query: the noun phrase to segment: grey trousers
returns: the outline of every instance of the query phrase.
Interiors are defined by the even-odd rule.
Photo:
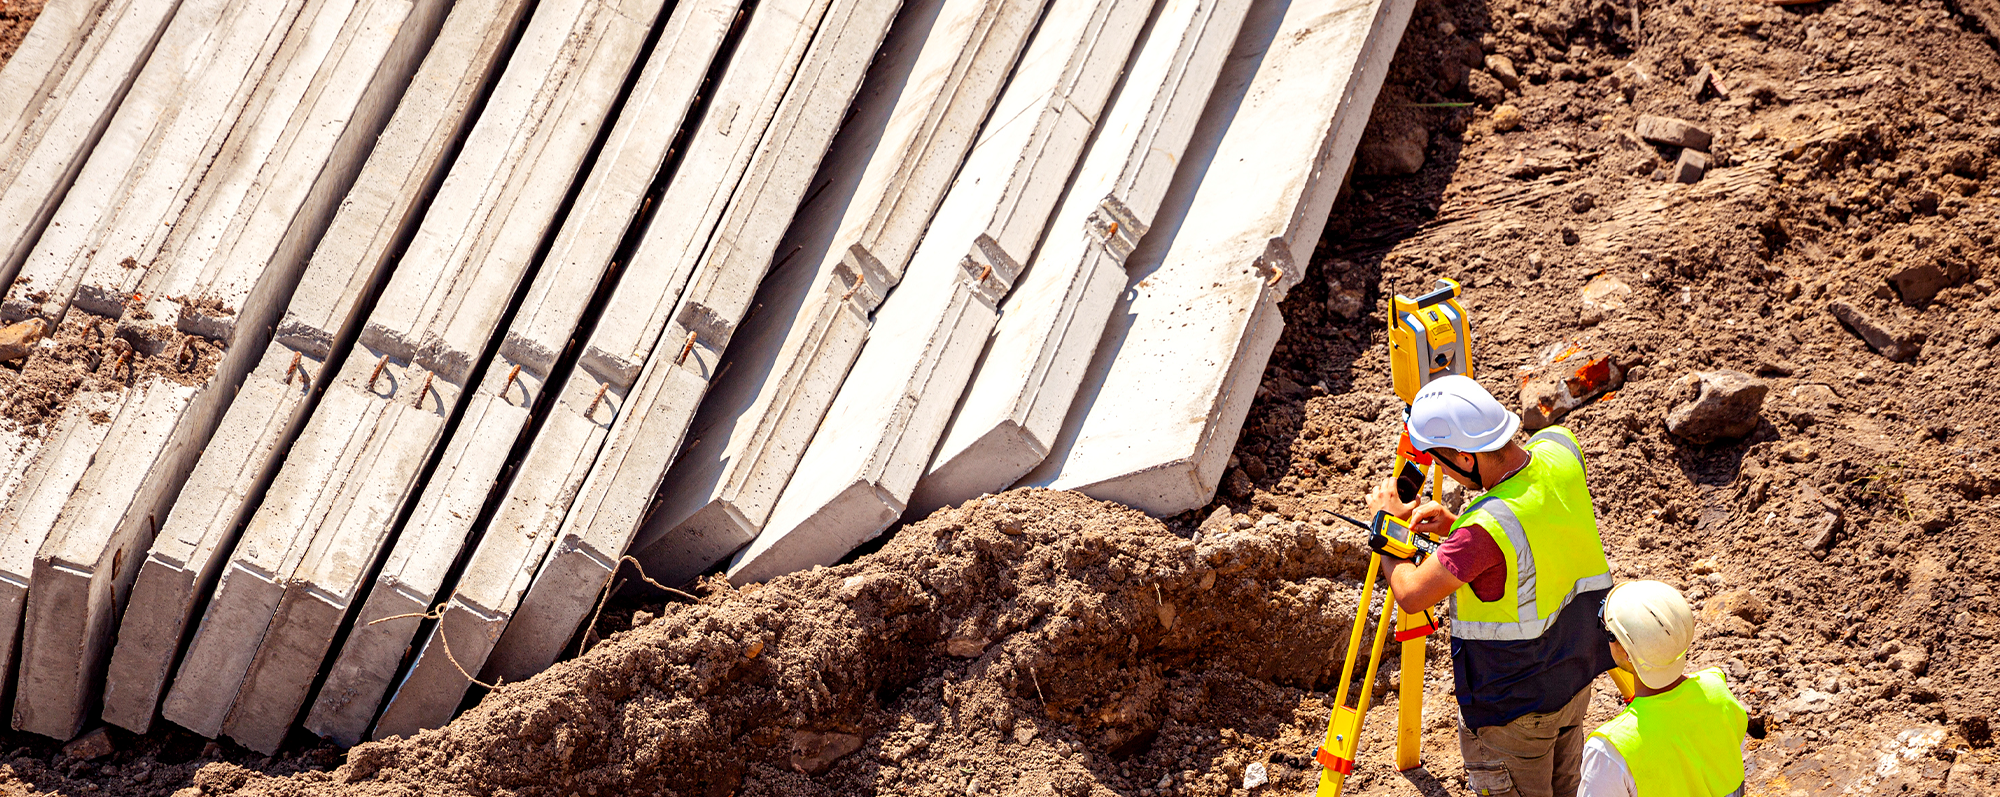
[[[1581,753],[1589,732],[1582,725],[1595,685],[1584,688],[1559,711],[1527,714],[1505,725],[1472,729],[1459,722],[1459,740],[1469,788],[1475,796],[1574,797],[1580,785]]]

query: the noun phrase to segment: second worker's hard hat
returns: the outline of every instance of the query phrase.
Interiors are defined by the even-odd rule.
[[[1521,421],[1517,414],[1506,409],[1487,391],[1470,377],[1455,374],[1434,379],[1418,392],[1411,406],[1408,428],[1412,443],[1421,450],[1443,447],[1463,452],[1489,452],[1503,448],[1520,427]]]
[[[1685,673],[1688,650],[1694,636],[1694,618],[1689,604],[1678,590],[1662,582],[1646,580],[1623,583],[1614,588],[1605,599],[1603,610],[1604,625],[1624,649],[1639,680],[1655,690],[1665,688]]]

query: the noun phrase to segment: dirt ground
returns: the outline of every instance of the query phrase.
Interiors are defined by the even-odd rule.
[[[1951,3],[1843,0],[1780,7],[1747,0],[1682,0],[1642,6],[1590,0],[1420,1],[1364,143],[1357,175],[1334,211],[1307,280],[1285,301],[1286,329],[1215,505],[1165,521],[1063,492],[1019,491],[952,508],[899,530],[874,554],[739,591],[712,580],[679,597],[612,602],[590,652],[525,683],[501,686],[446,729],[341,751],[300,738],[273,760],[178,733],[110,736],[116,753],[85,762],[38,738],[1,734],[0,793],[371,795],[1307,795],[1366,556],[1360,537],[1330,512],[1358,513],[1364,488],[1386,471],[1400,406],[1390,391],[1380,307],[1445,275],[1465,283],[1482,381],[1505,397],[1603,353],[1623,371],[1626,384],[1560,419],[1580,435],[1615,575],[1666,580],[1687,592],[1703,620],[1694,664],[1723,667],[1754,715],[1750,795],[2000,794],[1992,727],[2000,721],[2000,553],[1973,540],[2000,509],[2000,406],[1986,397],[2000,333],[1990,262],[2000,227],[2000,57],[1985,30]],[[1390,709],[1373,711],[1349,795],[1464,794],[1442,634],[1429,643],[1424,769],[1398,774],[1389,760]],[[1724,369],[1747,373],[1768,389],[1743,438],[1696,443],[1668,431],[1665,418],[1693,394],[1683,376]],[[1712,134],[1710,169],[1694,184],[1675,183],[1681,148],[1640,139],[1640,115],[1678,117]],[[1617,709],[1607,681],[1592,706],[1593,723]],[[1262,764],[1271,782],[1244,790],[1245,767]]]

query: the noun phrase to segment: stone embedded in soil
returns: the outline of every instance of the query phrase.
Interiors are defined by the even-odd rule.
[[[1484,57],[1484,64],[1488,72],[1508,91],[1516,92],[1520,90],[1520,77],[1512,60],[1505,55],[1499,54],[1492,54]]]
[[[1708,600],[1703,607],[1703,622],[1712,632],[1748,638],[1754,636],[1757,628],[1769,617],[1770,610],[1766,602],[1746,589],[1737,589],[1724,592]]]
[[[1571,411],[1621,386],[1625,378],[1625,368],[1606,353],[1587,352],[1544,366],[1528,376],[1520,391],[1522,427],[1524,431],[1535,431],[1557,423]]]
[[[1693,443],[1702,444],[1745,437],[1756,429],[1760,420],[1759,412],[1768,390],[1768,384],[1748,374],[1730,369],[1708,372],[1696,372],[1683,377],[1677,383],[1683,390],[1694,389],[1696,394],[1689,400],[1675,407],[1666,418],[1667,429],[1676,436]]]
[[[1828,311],[1863,340],[1873,350],[1894,362],[1905,362],[1915,357],[1921,349],[1924,338],[1920,333],[1892,326],[1857,308],[1845,301],[1836,300],[1828,305]]]
[[[72,759],[93,760],[105,757],[115,752],[114,746],[105,728],[100,727],[64,745],[62,749],[63,755]]]
[[[1606,275],[1594,279],[1582,289],[1580,323],[1586,326],[1592,326],[1619,315],[1626,309],[1634,289],[1617,278]]]
[[[1687,121],[1670,117],[1643,115],[1637,119],[1636,132],[1642,139],[1653,143],[1707,151],[1712,143],[1713,137],[1711,133]]]
[[[1682,149],[1674,168],[1674,182],[1689,184],[1700,181],[1710,167],[1711,159],[1707,153],[1691,148]]]
[[[1371,176],[1398,176],[1415,174],[1423,168],[1429,143],[1429,129],[1418,119],[1409,113],[1392,113],[1378,116],[1370,121],[1370,126],[1356,150],[1356,167],[1359,174]]]
[[[48,333],[48,323],[40,318],[31,318],[21,322],[0,328],[0,362],[9,362],[26,358]]]
[[[1520,126],[1523,120],[1523,114],[1518,108],[1512,105],[1500,105],[1493,110],[1492,121],[1495,130],[1502,132],[1512,131]]]
[[[1971,267],[1961,259],[1935,257],[1931,252],[1912,252],[1909,259],[1891,263],[1887,268],[1885,278],[1904,302],[1913,306],[1924,306],[1933,300],[1939,292],[1963,283],[1972,276]]]
[[[863,742],[862,738],[853,734],[835,732],[819,733],[800,730],[793,735],[791,764],[799,772],[810,774],[819,774],[830,768],[838,759],[859,749]]]

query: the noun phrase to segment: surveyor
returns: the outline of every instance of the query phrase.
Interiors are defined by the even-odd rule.
[[[1637,674],[1634,700],[1618,715],[1591,734],[1583,749],[1580,797],[1740,797],[1745,781],[1744,749],[1748,726],[1748,712],[1729,690],[1722,670],[1713,668],[1685,676],[1689,648],[1694,634],[1694,619],[1688,603],[1677,589],[1657,581],[1633,581],[1615,586],[1602,605],[1602,621],[1612,638],[1609,652],[1620,668]]]
[[[1478,795],[1571,796],[1579,786],[1584,717],[1595,676],[1615,667],[1596,611],[1613,582],[1599,535],[1580,448],[1571,431],[1550,426],[1518,444],[1519,419],[1470,377],[1455,374],[1433,380],[1415,395],[1406,427],[1413,445],[1433,457],[1457,484],[1485,492],[1457,516],[1433,501],[1416,507],[1399,499],[1393,477],[1374,488],[1369,507],[1409,520],[1413,530],[1444,538],[1439,550],[1420,564],[1384,554],[1383,566],[1391,591],[1404,611],[1418,614],[1452,595],[1451,648],[1459,713],[1459,740],[1469,787]]]

